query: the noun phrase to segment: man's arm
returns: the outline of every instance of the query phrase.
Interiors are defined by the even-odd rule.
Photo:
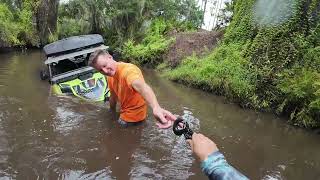
[[[209,155],[208,158],[201,163],[201,168],[204,173],[208,176],[210,180],[248,180],[248,178],[238,171],[228,163],[222,153],[218,151],[216,151]]]
[[[132,81],[132,85],[133,89],[140,93],[147,102],[150,107],[152,108],[154,116],[157,118],[160,123],[156,124],[161,128],[167,128],[171,127],[173,122],[176,118],[173,114],[168,111],[161,108],[153,91],[149,85],[148,85],[143,81],[139,79]]]
[[[151,88],[151,87],[141,80],[134,80],[132,83],[132,87],[138,92],[142,95],[147,102],[149,106],[153,109],[158,108],[160,108],[160,106],[152,89]]]
[[[222,153],[220,153],[215,143],[208,138],[201,134],[195,133],[194,133],[191,140],[188,140],[192,150],[200,160],[201,162],[202,160],[201,167],[202,171],[208,176],[210,180],[248,180],[248,178],[238,171],[228,163]]]

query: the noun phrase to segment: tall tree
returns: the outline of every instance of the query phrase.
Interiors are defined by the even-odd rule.
[[[204,22],[205,15],[207,4],[207,0],[204,0],[204,5],[203,12],[202,25]]]
[[[55,33],[57,28],[58,8],[59,4],[59,0],[40,0],[40,3],[38,7],[37,6],[36,14],[37,30],[39,34],[40,40],[40,45],[44,45],[48,43],[49,36],[51,33],[51,35]]]
[[[200,11],[195,0],[165,0],[161,1],[157,0],[82,0],[70,0],[67,4],[63,4],[60,8],[59,17],[62,21],[67,21],[71,19],[80,19],[89,23],[90,25],[90,33],[96,33],[103,34],[107,37],[106,40],[111,44],[119,45],[127,39],[139,39],[144,32],[145,27],[148,26],[149,22],[153,19],[160,16],[168,20],[181,21],[189,22],[195,27],[201,27],[202,11]]]

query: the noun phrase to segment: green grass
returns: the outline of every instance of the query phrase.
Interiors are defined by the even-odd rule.
[[[136,43],[132,40],[129,40],[126,42],[124,44],[121,51],[125,59],[141,64],[145,64],[156,65],[162,62],[162,56],[164,52],[168,49],[170,44],[176,39],[172,38],[168,38],[164,35],[173,27],[171,23],[162,19],[155,19],[148,28],[147,33],[140,43]]]
[[[235,44],[231,45],[222,45],[219,47],[209,55],[199,60],[195,55],[184,60],[180,66],[175,69],[168,71],[166,71],[164,75],[173,81],[184,82],[203,89],[209,91],[213,91],[219,94],[225,95],[237,101],[241,101],[243,105],[246,104],[246,100],[250,99],[254,94],[252,93],[255,88],[253,81],[252,82],[254,76],[251,75],[248,70],[248,62],[241,54],[241,44]]]
[[[320,1],[312,0],[310,4],[306,1],[297,1],[294,4],[293,15],[281,24],[264,26],[259,25],[254,20],[252,10],[256,0],[239,0],[235,2],[234,11],[234,15],[230,25],[226,30],[223,40],[218,48],[214,49],[212,53],[206,57],[200,59],[194,56],[188,58],[179,66],[175,69],[165,71],[165,76],[172,80],[180,82],[224,95],[241,104],[261,110],[272,110],[278,114],[288,116],[288,122],[295,125],[308,128],[320,128],[320,122],[320,39],[320,20],[319,16],[312,16],[317,10]]]

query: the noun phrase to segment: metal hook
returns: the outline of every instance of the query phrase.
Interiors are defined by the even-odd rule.
[[[193,132],[189,127],[189,125],[183,118],[179,117],[174,121],[173,128],[173,130],[175,135],[180,136],[183,134],[186,140],[187,139],[192,139]]]

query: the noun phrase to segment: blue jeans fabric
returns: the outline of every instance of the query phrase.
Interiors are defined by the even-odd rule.
[[[208,176],[210,180],[247,180],[249,179],[230,165],[228,163],[225,159],[224,155],[218,151],[216,151],[209,155],[208,158],[201,163],[201,168],[204,173]]]

